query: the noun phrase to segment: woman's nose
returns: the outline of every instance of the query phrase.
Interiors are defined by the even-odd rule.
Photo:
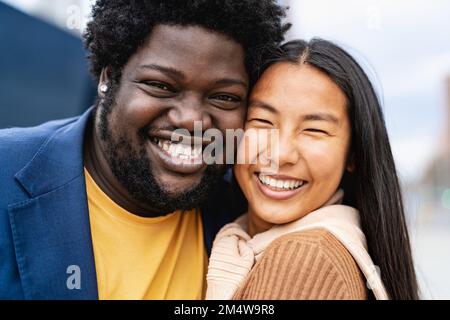
[[[210,115],[207,111],[207,107],[204,104],[201,98],[193,97],[188,97],[178,102],[168,113],[170,124],[176,128],[185,129],[189,131],[189,132],[193,132],[201,126],[201,130],[204,131],[211,128],[212,122]]]
[[[298,147],[295,142],[295,139],[291,136],[287,134],[283,134],[279,131],[278,139],[278,143],[275,144],[276,151],[271,153],[275,156],[275,161],[277,161],[279,167],[286,165],[293,165],[297,163],[300,159],[300,155]]]

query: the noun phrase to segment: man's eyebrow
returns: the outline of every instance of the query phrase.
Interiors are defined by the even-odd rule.
[[[237,85],[245,87],[246,89],[248,88],[248,84],[245,82],[241,80],[228,78],[226,78],[218,80],[214,83],[217,85]]]
[[[318,113],[309,114],[302,116],[302,120],[305,121],[326,121],[338,124],[339,122],[338,118],[331,114],[327,113],[320,112]]]
[[[253,100],[249,102],[249,107],[256,108],[260,108],[272,113],[277,114],[278,114],[278,110],[276,108],[269,104],[258,100]]]
[[[186,77],[184,73],[183,72],[172,67],[163,66],[155,64],[144,64],[146,65],[142,65],[138,68],[147,69],[149,69],[158,71],[172,77],[181,79],[185,79]],[[245,87],[247,90],[248,86],[244,81],[237,79],[225,78],[215,81],[216,85],[239,85]]]
[[[143,69],[149,69],[158,71],[172,77],[177,78],[184,79],[185,77],[184,73],[183,72],[172,67],[168,67],[155,64],[145,64],[147,65],[142,65],[138,68]]]

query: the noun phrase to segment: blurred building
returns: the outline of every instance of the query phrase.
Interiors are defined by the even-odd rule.
[[[426,218],[432,215],[443,215],[450,216],[450,208],[447,203],[449,199],[445,199],[450,189],[450,75],[446,81],[445,85],[446,99],[446,105],[445,122],[446,126],[443,132],[442,137],[439,143],[438,153],[426,171],[418,187],[423,195],[421,208]]]
[[[85,110],[94,102],[95,90],[88,69],[86,55],[79,37],[53,25],[31,16],[0,2],[0,128],[36,125],[49,120],[69,117],[81,114]]]
[[[448,158],[450,155],[450,75],[449,75],[446,82],[447,100],[447,126],[446,137],[444,141],[444,146],[446,150],[446,154]]]

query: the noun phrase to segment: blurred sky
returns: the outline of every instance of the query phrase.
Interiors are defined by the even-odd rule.
[[[394,1],[382,0],[279,0],[291,7],[289,20],[294,24],[288,38],[302,38],[309,39],[316,36],[335,41],[348,49],[364,65],[382,98],[387,123],[395,158],[403,181],[406,182],[420,177],[428,163],[436,154],[444,130],[446,113],[444,85],[445,76],[450,75],[450,0],[398,0]],[[90,11],[90,0],[0,0],[28,12],[42,17],[62,27],[79,34],[84,27]],[[72,24],[74,16],[78,16],[82,19],[79,29],[74,29]]]

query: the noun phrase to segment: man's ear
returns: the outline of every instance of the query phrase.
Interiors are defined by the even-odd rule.
[[[106,95],[110,88],[110,71],[108,67],[102,69],[99,79],[98,88],[98,94],[101,99],[103,99],[107,96]]]
[[[351,173],[353,173],[355,171],[356,167],[355,158],[353,152],[349,157],[347,163],[346,170]]]

